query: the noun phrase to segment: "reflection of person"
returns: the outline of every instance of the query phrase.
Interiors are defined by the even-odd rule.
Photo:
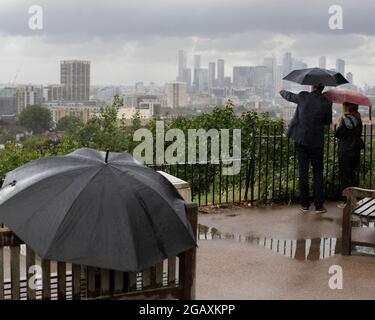
[[[362,132],[362,123],[360,114],[358,111],[358,105],[349,103],[343,103],[343,109],[344,115],[338,118],[336,124],[335,137],[339,139],[339,167],[341,187],[342,190],[351,186],[358,186],[357,181],[356,174],[358,170],[360,161],[360,151],[364,146],[361,136]],[[338,205],[341,207],[344,205]]]
[[[311,163],[313,169],[314,199],[315,208],[317,213],[322,213],[326,212],[324,205],[323,176],[323,161],[324,139],[324,127],[332,122],[332,103],[327,100],[322,94],[325,86],[319,85],[311,87],[311,92],[303,91],[298,94],[295,94],[284,90],[280,90],[280,94],[284,99],[297,104],[297,108],[288,129],[287,136],[295,140],[297,153],[299,164],[300,191],[301,195],[300,200],[302,206],[301,211],[305,212],[309,211],[310,204],[308,187],[309,185],[308,180],[309,164]]]

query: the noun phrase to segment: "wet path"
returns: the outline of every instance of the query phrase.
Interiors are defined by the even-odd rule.
[[[375,256],[358,256],[344,257],[340,256],[341,218],[342,212],[334,203],[327,204],[328,212],[322,216],[311,213],[303,215],[299,213],[297,206],[231,209],[220,210],[212,214],[200,214],[199,219],[199,231],[197,271],[197,298],[206,299],[365,299],[375,299],[375,279],[372,274],[375,269]],[[331,290],[328,285],[330,275],[328,271],[333,264],[342,267],[344,286],[343,290]]]

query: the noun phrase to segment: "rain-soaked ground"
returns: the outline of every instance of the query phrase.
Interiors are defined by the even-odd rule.
[[[197,269],[197,298],[204,299],[340,299],[375,299],[375,278],[373,274],[375,267],[375,251],[364,248],[357,248],[357,254],[349,257],[342,257],[340,253],[341,247],[341,220],[342,210],[338,209],[335,203],[327,204],[328,213],[318,215],[312,212],[305,214],[299,213],[298,206],[271,206],[247,208],[219,209],[207,214],[199,214],[199,242]],[[339,265],[343,271],[343,290],[331,290],[328,284],[330,277],[329,270],[332,265]],[[373,228],[375,224],[371,223],[363,226]]]

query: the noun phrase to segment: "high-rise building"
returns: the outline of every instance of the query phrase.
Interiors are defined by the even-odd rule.
[[[326,69],[327,67],[327,61],[326,56],[323,56],[319,57],[319,68],[321,68]]]
[[[292,70],[293,65],[292,54],[290,52],[286,52],[284,55],[283,60],[283,77],[284,77],[289,74]]]
[[[184,107],[187,105],[186,83],[182,82],[178,82],[176,81],[174,82],[166,83],[165,87],[165,91],[167,102],[167,106],[171,108],[175,108]]]
[[[90,61],[72,60],[66,61],[61,61],[60,66],[60,74],[61,84],[64,85],[64,100],[71,101],[88,101],[90,98]]]
[[[354,73],[348,72],[346,75],[346,79],[348,80],[349,84],[353,84],[354,79],[353,74]]]
[[[293,66],[293,62],[292,55],[290,52],[286,52],[283,57],[283,74],[282,72],[283,77],[284,77],[289,74],[292,70]],[[291,86],[289,82],[284,80],[283,85],[286,89],[289,89]]]
[[[217,80],[218,86],[224,86],[225,68],[224,60],[223,59],[219,59],[217,62]]]
[[[194,55],[194,69],[198,69],[201,68],[201,56],[199,55]]]
[[[336,62],[336,72],[338,72],[342,74],[344,77],[345,73],[345,61],[342,59],[337,59]]]
[[[233,67],[233,85],[235,88],[248,87],[253,85],[254,80],[254,76],[253,67],[247,66],[237,66]]]
[[[208,75],[208,69],[200,68],[195,70],[196,77],[195,84],[195,91],[201,93],[206,92],[208,89],[208,80],[209,82]]]
[[[3,88],[1,89],[0,90],[0,116],[16,116],[17,112],[18,112],[17,97],[18,89],[16,88]]]
[[[177,80],[179,81],[183,81],[183,72],[187,67],[187,56],[186,51],[182,50],[179,50],[178,55],[178,75]]]
[[[192,74],[191,70],[190,68],[187,68],[183,69],[183,70],[181,82],[185,82],[187,85],[187,90],[190,91],[191,91]]]
[[[208,87],[210,91],[215,85],[216,79],[216,66],[215,62],[210,62],[208,66]]]
[[[22,112],[23,109],[25,109],[30,106],[35,105],[41,105],[43,101],[43,88],[41,87],[35,87],[30,85],[19,89],[18,94],[23,96],[24,97],[20,97],[18,108],[18,113]]]

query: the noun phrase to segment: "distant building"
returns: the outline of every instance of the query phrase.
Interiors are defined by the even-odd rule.
[[[184,70],[183,68],[182,78],[180,82],[185,82],[187,85],[187,90],[190,91],[191,91],[192,75],[191,69],[189,68],[185,68]]]
[[[213,87],[215,87],[216,79],[216,66],[215,62],[210,62],[208,66],[208,87],[210,91]]]
[[[321,68],[326,69],[327,67],[327,61],[326,56],[323,56],[319,57],[319,68]]]
[[[29,85],[29,86],[22,87],[18,88],[18,108],[17,113],[20,114],[23,110],[32,105],[41,105],[43,101],[43,88],[41,87],[37,87]]]
[[[233,69],[233,86],[237,88],[245,87],[249,87],[253,85],[254,85],[254,68],[249,66],[234,66]]]
[[[0,117],[15,117],[18,111],[18,103],[17,99],[18,89],[16,88],[3,88],[1,89],[0,90]]]
[[[184,79],[183,75],[184,71],[187,67],[187,56],[186,51],[182,50],[179,50],[178,55],[178,74],[177,81],[180,81],[185,82]]]
[[[186,83],[182,82],[169,82],[171,83],[166,83],[165,87],[165,91],[167,103],[167,107],[174,108],[185,107],[187,104],[187,87]]]
[[[217,85],[220,86],[224,86],[225,68],[225,63],[223,59],[219,59],[217,62]]]
[[[52,115],[52,119],[54,123],[58,123],[62,118],[69,116],[74,116],[80,119],[85,123],[95,114],[100,110],[98,107],[89,105],[70,103],[65,104],[55,103],[42,104],[50,110]]]
[[[60,73],[61,83],[64,87],[64,100],[69,101],[88,101],[90,98],[90,61],[72,60],[65,61],[61,61],[60,66]]]
[[[336,62],[336,72],[338,72],[342,74],[344,77],[345,75],[345,61],[341,59],[337,59]]]
[[[346,74],[346,78],[349,82],[349,84],[353,84],[354,78],[353,73],[349,72]]]
[[[56,84],[58,85],[49,85],[45,87],[44,88],[43,97],[45,102],[60,101],[64,100],[64,90],[65,86],[60,84]]]

